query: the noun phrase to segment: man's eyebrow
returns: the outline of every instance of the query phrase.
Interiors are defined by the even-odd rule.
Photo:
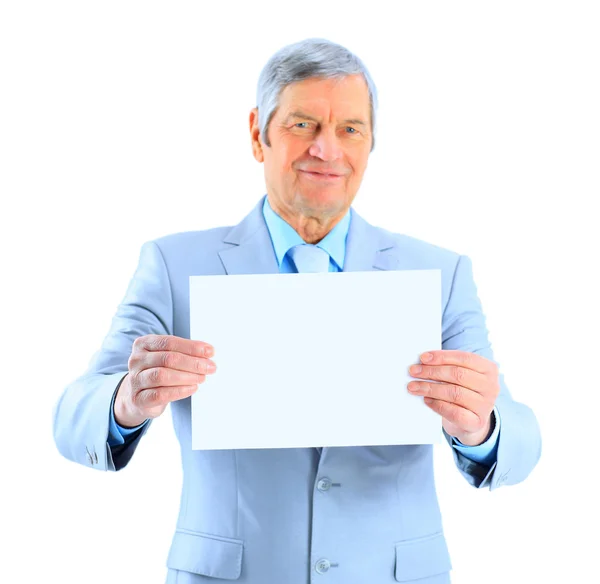
[[[320,121],[319,120],[310,115],[303,112],[299,110],[292,112],[286,117],[286,122],[293,118],[300,118],[310,120],[316,122]],[[367,126],[366,122],[360,119],[353,118],[351,119],[347,119],[342,122],[347,123],[359,125]]]

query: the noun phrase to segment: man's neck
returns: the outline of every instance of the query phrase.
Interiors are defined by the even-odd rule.
[[[343,218],[347,212],[346,208],[340,215],[339,213],[334,216],[296,213],[292,213],[285,209],[279,207],[276,203],[274,204],[269,200],[272,209],[276,213],[293,228],[306,243],[314,244],[318,243],[328,235]]]

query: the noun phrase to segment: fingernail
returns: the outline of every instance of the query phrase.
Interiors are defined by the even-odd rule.
[[[421,373],[423,369],[422,368],[420,365],[413,365],[412,367],[411,365],[410,372],[417,374]]]
[[[214,373],[216,370],[216,365],[213,363],[211,362],[207,364],[207,372],[210,373]]]
[[[429,362],[431,359],[432,361],[433,356],[431,353],[423,353],[421,356],[421,360],[424,362]]]
[[[205,347],[204,350],[204,354],[206,357],[210,357],[214,356],[214,348],[212,347]]]

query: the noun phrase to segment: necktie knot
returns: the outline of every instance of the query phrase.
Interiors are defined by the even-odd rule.
[[[290,256],[296,268],[298,273],[311,272],[329,272],[330,257],[327,251],[315,245],[309,244],[299,244],[289,250]]]

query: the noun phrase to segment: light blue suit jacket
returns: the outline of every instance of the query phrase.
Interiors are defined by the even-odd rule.
[[[174,429],[180,444],[184,472],[179,515],[167,562],[167,584],[194,584],[222,579],[254,584],[304,584],[321,581],[336,584],[411,582],[418,584],[448,584],[451,564],[445,540],[433,477],[433,447],[429,445],[323,448],[321,455],[315,448],[193,451],[191,445],[190,398],[171,403]],[[84,374],[65,389],[54,410],[54,436],[59,451],[67,458],[96,469],[117,471],[126,466],[151,422],[121,445],[110,447],[108,441],[111,399],[127,371],[127,364],[134,338],[148,334],[170,334],[189,339],[189,275],[278,273],[279,267],[262,212],[263,198],[239,225],[171,235],[143,244],[139,264],[104,342]],[[441,269],[442,278],[442,348],[475,352],[494,360],[468,257],[415,239],[371,226],[352,209],[343,271]],[[451,449],[458,470],[473,487],[493,489],[525,480],[539,459],[542,450],[539,428],[532,410],[511,398],[501,373],[501,392],[495,404],[502,420],[495,461],[490,467],[468,459],[455,449]]]
[[[273,210],[266,195],[262,207],[264,218],[273,246],[280,272],[285,273],[293,273],[297,272],[296,268],[287,253],[294,246],[305,243],[297,232]],[[317,245],[330,255],[329,272],[337,272],[342,271],[346,252],[346,246],[351,214],[349,209],[342,219]],[[493,431],[486,442],[478,446],[471,447],[463,445],[454,437],[452,446],[471,460],[492,465],[496,458],[497,441],[500,428],[500,420],[498,411],[494,407],[493,418]],[[113,404],[111,404],[108,442],[111,447],[124,443],[126,439],[140,429],[142,425],[135,428],[124,428],[118,425],[113,414]]]

